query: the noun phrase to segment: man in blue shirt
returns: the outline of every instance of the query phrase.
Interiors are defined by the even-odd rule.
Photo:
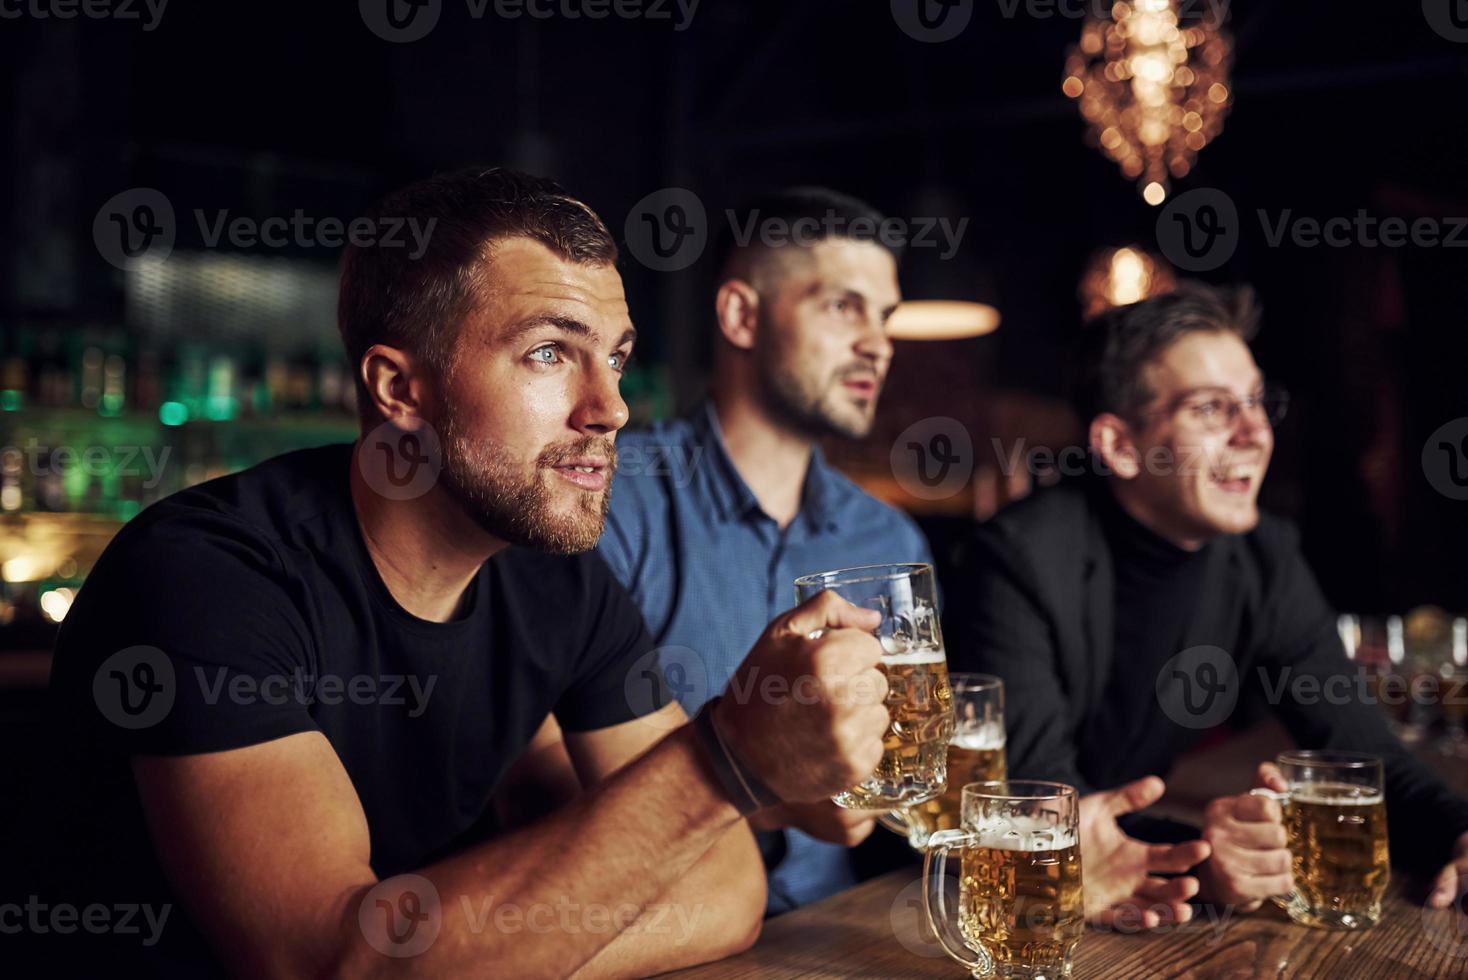
[[[910,517],[870,497],[826,464],[815,442],[822,437],[859,438],[869,432],[893,351],[884,326],[899,301],[896,250],[877,238],[883,217],[860,201],[819,188],[780,193],[744,208],[718,258],[716,359],[710,397],[685,418],[617,438],[618,469],[600,552],[644,612],[670,689],[690,713],[724,687],[761,690],[749,672],[734,678],[735,667],[771,618],[795,604],[794,579],[803,573],[868,564],[931,560],[928,546]],[[1208,856],[1207,844],[1149,845],[1125,835],[1116,817],[1148,806],[1163,795],[1163,781],[1150,777],[1081,799],[1082,848],[1087,869],[1086,918],[1096,924],[1139,928],[1188,920],[1198,882],[1182,873]],[[856,881],[846,851],[872,833],[873,813],[841,809],[826,802],[769,807],[751,816],[768,869],[767,914],[778,914],[841,890]]]
[[[910,517],[868,495],[826,463],[816,443],[821,437],[860,438],[869,432],[893,350],[884,325],[899,302],[896,249],[878,239],[883,216],[860,201],[828,190],[812,189],[781,193],[743,208],[734,232],[719,257],[716,352],[710,396],[687,417],[618,438],[618,474],[600,552],[640,606],[658,646],[670,686],[690,713],[725,686],[753,641],[775,615],[795,605],[794,579],[803,573],[868,564],[931,560],[928,545]],[[855,884],[846,849],[872,832],[872,814],[842,810],[831,804],[777,807],[754,818],[764,845],[769,868],[768,913],[776,915]]]

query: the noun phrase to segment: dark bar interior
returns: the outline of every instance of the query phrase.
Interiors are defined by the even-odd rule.
[[[803,601],[798,575],[890,563],[931,564],[892,593],[863,597],[940,651],[935,692],[971,673],[1002,677],[995,780],[1050,779],[1070,789],[1077,881],[1076,976],[1220,975],[1461,976],[1468,964],[1468,562],[1468,5],[1462,0],[1360,4],[1211,0],[906,0],[861,4],[708,0],[373,0],[350,4],[0,1],[0,646],[0,972],[165,975],[487,971],[492,976],[736,976],[962,976],[942,926],[923,917],[923,836],[899,815],[940,796],[814,793],[825,818],[799,817],[769,729],[805,730],[796,706],[735,714],[739,680],[799,670],[774,655],[751,677],[766,625]],[[192,782],[178,761],[247,751],[314,734],[365,809],[354,898],[266,926],[220,895],[274,894],[208,858],[196,817],[254,796],[250,783]],[[1349,922],[1312,953],[1319,902],[1227,887],[1214,803],[1236,822],[1288,823],[1301,806],[1290,749],[1368,753],[1386,773],[1352,783],[1391,812],[1392,885],[1359,934]],[[533,377],[420,360],[383,366],[428,403],[472,375],[422,437],[442,482],[411,505],[389,466],[384,490],[350,448],[407,388],[368,374],[357,342],[412,348],[386,325],[437,312],[447,333],[531,311],[531,299],[453,306],[475,268],[451,237],[538,249],[491,251],[482,282],[561,283],[537,317],[573,324]],[[117,720],[117,768],[89,768],[107,742],[105,656],[194,635],[200,649],[164,657],[181,686],[248,654],[299,638],[311,680],[371,680],[373,696],[331,713],[319,688],[288,718],[186,705],[155,726]],[[577,883],[653,860],[636,847],[597,849],[616,794],[654,760],[702,773],[685,799],[690,841],[707,795],[743,834],[689,855],[662,843],[686,890],[628,894],[631,919],[532,928],[553,894],[587,911],[603,900]],[[1155,899],[1189,924],[1102,912],[1088,798],[1154,775],[1167,789],[1119,808],[1119,831],[1173,850],[1201,894]],[[352,531],[230,539],[253,492],[263,522],[315,504],[316,470],[213,485],[287,454],[320,448],[355,498],[324,497]],[[1204,478],[1178,477],[1122,476],[1130,440],[1171,412],[1230,442]],[[422,894],[369,891],[422,872],[451,941],[408,951],[364,925],[335,947],[321,938],[329,913],[354,923],[367,894],[409,918]],[[515,789],[548,717],[576,764],[563,808]],[[338,827],[298,800],[222,850],[304,846],[289,813],[328,840]],[[478,674],[433,665],[459,641],[425,629],[485,620],[501,656]],[[727,929],[647,936],[658,895],[681,913],[702,886]],[[535,832],[574,826],[583,876],[529,873],[509,857],[550,853]],[[816,314],[875,329],[845,350],[834,332],[780,335],[837,282],[847,293]],[[111,823],[118,778],[157,834],[197,843],[156,863],[141,824]],[[457,929],[482,896],[469,859],[525,920]],[[676,732],[613,750],[592,735],[676,709]],[[119,908],[173,909],[172,944],[116,925]],[[768,891],[738,907],[734,859],[759,848]],[[632,619],[587,619],[586,561]],[[561,491],[577,494],[580,525],[549,530],[533,516]],[[973,829],[950,737],[947,828]],[[568,408],[547,393],[553,355],[587,385]],[[157,880],[123,862],[109,886],[92,885],[94,860],[130,847]],[[555,485],[493,483],[522,449]],[[323,598],[350,566],[367,582],[360,607]],[[529,615],[545,616],[546,672],[531,675]],[[1190,700],[1218,683],[1235,705],[1201,721]],[[373,652],[350,670],[321,651],[341,637]],[[657,649],[624,642],[592,678],[588,661],[621,628]],[[151,653],[120,662],[119,685],[154,677]],[[889,711],[898,677],[890,635],[861,621],[882,642]],[[812,275],[810,293],[771,299],[792,268]],[[78,604],[109,545],[115,566],[86,608]],[[229,577],[216,552],[286,584]],[[1224,931],[1265,951],[1252,960],[1208,939]],[[206,512],[161,518],[207,483]],[[825,612],[804,643],[857,624]],[[959,947],[1010,963],[954,922]],[[1233,344],[1174,364],[1197,338]],[[594,373],[615,362],[612,387],[590,391]],[[851,813],[898,812],[874,831]],[[435,588],[472,553],[455,589]]]

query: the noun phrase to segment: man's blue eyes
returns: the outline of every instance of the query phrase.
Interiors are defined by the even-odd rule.
[[[563,349],[559,344],[546,344],[531,351],[529,355],[531,360],[544,364],[552,364],[560,362]],[[616,371],[623,371],[630,356],[628,353],[616,352],[608,356],[608,362]]]

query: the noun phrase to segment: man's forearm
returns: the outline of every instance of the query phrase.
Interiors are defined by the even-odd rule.
[[[766,905],[765,870],[748,824],[742,821],[730,828],[693,868],[653,902],[634,923],[573,976],[578,980],[605,980],[652,975],[723,958],[747,948],[757,938]]]
[[[349,974],[468,975],[473,973],[569,976],[613,942],[619,932],[687,874],[741,819],[702,760],[692,730],[685,725],[599,787],[534,826],[478,846],[418,872],[434,886],[441,906],[437,938],[416,956],[395,959],[378,953],[357,928],[357,908],[367,890],[354,892],[343,911],[345,952],[338,972]],[[422,895],[405,904],[378,885],[373,898],[395,908],[423,908]],[[403,895],[413,890],[412,882],[405,882]]]

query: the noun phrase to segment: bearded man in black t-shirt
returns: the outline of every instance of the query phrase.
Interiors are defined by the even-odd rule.
[[[754,941],[765,905],[763,867],[743,815],[774,801],[819,801],[866,776],[879,760],[887,720],[874,613],[825,594],[774,621],[741,667],[747,688],[771,675],[813,697],[720,700],[694,725],[668,695],[638,611],[595,554],[615,464],[614,436],[628,417],[617,387],[635,339],[609,233],[593,212],[550,182],[496,169],[443,174],[390,195],[371,218],[379,228],[411,218],[429,235],[422,255],[395,248],[391,236],[345,253],[338,320],[355,377],[364,435],[354,444],[296,452],[181,492],[149,508],[120,531],[83,587],[58,639],[52,685],[74,788],[65,861],[79,876],[57,892],[84,907],[140,906],[142,934],[108,934],[107,965],[171,975],[357,976],[386,968],[433,976],[641,976],[723,956]]]

